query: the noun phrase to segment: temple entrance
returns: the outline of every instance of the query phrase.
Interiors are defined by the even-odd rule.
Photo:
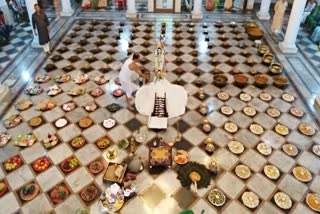
[[[154,12],[167,13],[174,13],[175,11],[175,0],[154,0]]]

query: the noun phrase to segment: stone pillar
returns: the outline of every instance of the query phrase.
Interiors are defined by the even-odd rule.
[[[148,0],[148,12],[154,12],[154,0]]]
[[[8,95],[10,91],[8,86],[1,84],[0,85],[0,103],[2,103],[2,102]]]
[[[296,53],[298,49],[297,50],[296,44],[296,40],[300,26],[304,10],[307,0],[294,0],[290,15],[290,16],[287,28],[285,35],[284,41],[283,41],[279,43],[279,47],[283,53]]]
[[[7,3],[6,4],[6,0],[0,0],[0,9],[3,11],[6,22],[9,25],[13,25],[14,21],[10,10]]]
[[[74,10],[71,6],[71,4],[70,0],[61,0],[61,8],[62,6],[60,14],[62,16],[72,16],[74,12]]]
[[[202,7],[202,0],[194,0],[194,7],[192,13],[192,19],[201,19],[203,18]]]
[[[233,5],[234,8],[238,10],[253,10],[254,4],[254,2],[255,0],[234,0]],[[246,1],[246,8],[244,8],[245,4],[244,6],[245,2]]]
[[[175,11],[174,12],[176,13],[180,13],[181,11],[181,0],[175,0]]]
[[[127,8],[126,17],[130,19],[135,18],[137,18],[137,12],[135,2],[135,0],[130,0],[125,2],[127,2]]]
[[[270,16],[269,9],[270,11],[271,0],[263,0],[261,1],[260,10],[256,13],[257,17],[261,20],[270,20],[271,17]]]
[[[25,0],[27,10],[30,22],[31,27],[32,25],[32,15],[35,11],[34,9],[34,5],[38,3],[37,0]],[[39,40],[38,36],[35,36],[34,31],[32,26],[33,35],[33,39],[32,44],[31,42],[32,47],[40,47]]]

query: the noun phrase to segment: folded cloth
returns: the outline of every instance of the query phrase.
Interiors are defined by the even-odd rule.
[[[148,128],[153,129],[165,129],[167,128],[168,120],[167,118],[153,117],[149,117],[148,124]]]

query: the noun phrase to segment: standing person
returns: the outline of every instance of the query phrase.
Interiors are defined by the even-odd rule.
[[[229,11],[232,10],[233,0],[225,0],[224,5],[224,9]]]
[[[35,36],[39,35],[39,44],[42,45],[43,48],[47,55],[50,55],[50,43],[49,30],[50,32],[49,25],[49,21],[46,15],[37,3],[34,6],[35,12],[32,16],[32,23],[34,31]]]
[[[14,1],[16,0],[9,0],[8,2],[8,6],[12,13],[13,13],[14,21],[17,23],[19,23],[20,19],[19,14],[19,8],[16,2]]]
[[[285,0],[278,0],[275,5],[274,9],[275,13],[273,17],[273,19],[271,29],[273,33],[280,33],[282,28],[283,22],[283,20],[284,14],[287,8],[288,4],[289,3]]]
[[[133,82],[139,78],[139,76],[145,79],[149,79],[148,78],[145,74],[143,74],[137,62],[139,59],[139,55],[138,53],[134,53],[131,57],[126,60],[123,65],[119,74],[119,80],[122,88],[125,92],[126,94],[126,100],[128,107],[128,109],[133,110],[132,104],[131,103],[134,99],[132,93],[138,89],[138,86]]]

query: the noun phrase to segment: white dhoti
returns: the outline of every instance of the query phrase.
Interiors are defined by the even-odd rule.
[[[129,65],[133,62],[132,58],[130,58],[126,60],[119,74],[119,82],[120,80],[121,87],[125,92],[127,97],[132,97],[132,93],[138,89],[138,85],[137,85],[133,82],[139,78],[139,77],[137,73],[129,68]]]
[[[120,79],[119,78],[122,90],[126,91],[125,92],[127,97],[132,97],[132,95],[134,91],[138,90],[138,86],[133,82],[125,81],[123,81]]]

